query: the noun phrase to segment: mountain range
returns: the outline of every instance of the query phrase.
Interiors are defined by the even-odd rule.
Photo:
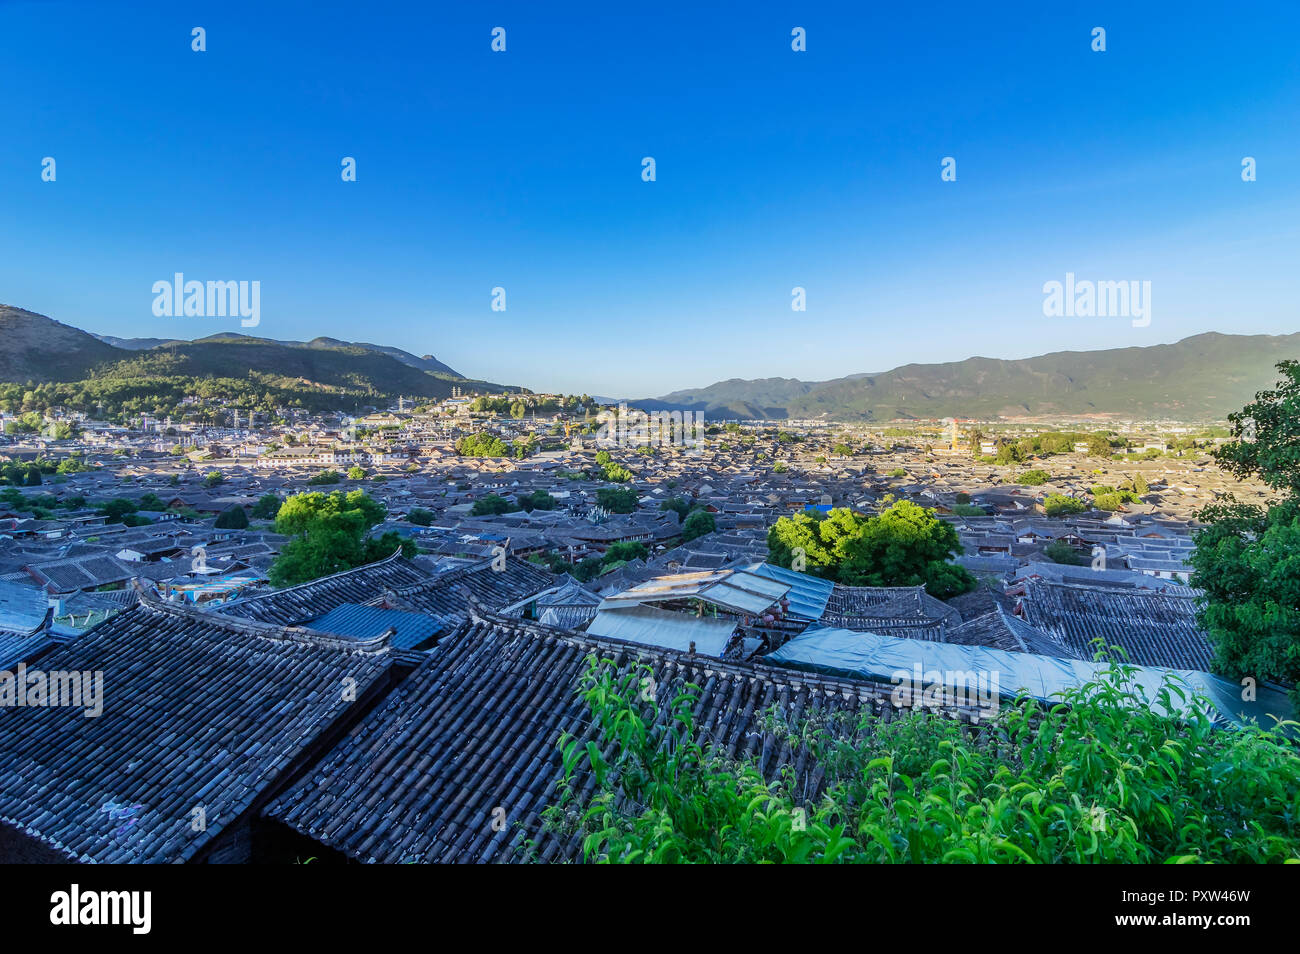
[[[349,342],[334,338],[321,336],[308,341],[274,340],[279,345],[308,348],[358,348],[387,355],[412,368],[462,378],[461,374],[438,360],[432,355],[418,356],[394,347],[358,342]],[[125,338],[108,335],[93,335],[100,340],[116,348],[131,351],[150,350],[162,346],[191,344],[195,340],[210,342],[230,341],[236,343],[249,340],[249,336],[236,333],[219,333],[199,339]]]
[[[417,397],[446,397],[454,386],[481,391],[522,390],[516,387],[469,379],[429,355],[417,356],[396,348],[321,337],[308,342],[282,341],[226,332],[194,340],[133,338],[93,335],[34,312],[0,304],[0,382],[74,382],[97,377],[144,379],[161,377],[242,378],[253,372],[299,381],[306,387]]]
[[[886,372],[856,374],[825,381],[804,381],[792,378],[728,379],[703,388],[682,390],[655,398],[628,400],[629,404],[648,410],[694,410],[713,418],[775,420],[790,418],[863,422],[951,417],[982,418],[1099,414],[1195,421],[1220,419],[1250,401],[1257,391],[1276,384],[1278,361],[1300,358],[1300,335],[1233,335],[1210,332],[1169,344],[1093,351],[1062,351],[1016,360],[975,357],[956,362],[905,365]]]
[[[1276,382],[1278,361],[1300,358],[1300,335],[1233,335],[1210,332],[1169,344],[1093,351],[1062,351],[1016,360],[974,357],[954,362],[907,365],[879,373],[858,373],[821,382],[791,378],[735,379],[627,403],[648,410],[694,410],[713,418],[766,420],[807,419],[865,422],[911,419],[1103,415],[1195,421],[1221,419]],[[226,332],[194,340],[96,336],[22,308],[0,305],[0,382],[74,382],[90,379],[129,379],[145,390],[150,379],[248,378],[251,373],[275,378],[281,387],[313,390],[322,401],[332,392],[362,401],[365,394],[443,398],[457,385],[468,391],[523,391],[527,389],[466,378],[431,355],[418,356],[394,347],[321,337],[308,341],[281,341]]]

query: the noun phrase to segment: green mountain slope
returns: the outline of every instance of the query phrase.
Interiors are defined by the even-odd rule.
[[[1215,419],[1243,406],[1257,391],[1275,383],[1277,361],[1300,358],[1300,334],[1277,336],[1206,333],[1173,344],[1086,352],[1059,352],[1021,360],[975,358],[940,364],[911,364],[880,374],[855,375],[824,382],[799,382],[792,379],[734,380],[637,403],[650,409],[665,407],[701,410],[713,417],[822,418],[845,421],[882,421],[903,418],[981,417],[1104,413],[1192,420]]]
[[[87,376],[92,369],[129,355],[124,352],[80,330],[18,307],[0,304],[0,381],[24,382],[31,381],[69,381]]]
[[[0,385],[6,405],[15,403],[14,387],[36,381],[35,403],[45,406],[61,404],[80,409],[102,406],[114,412],[167,411],[189,394],[242,406],[292,405],[317,409],[347,409],[387,402],[399,396],[416,399],[449,397],[454,386],[469,391],[521,390],[459,376],[429,357],[422,359],[394,349],[317,339],[310,343],[276,341],[235,334],[220,334],[193,341],[168,341],[131,351],[132,339],[118,339],[129,347],[120,349],[94,336],[35,313],[3,305],[0,309],[0,334],[9,343],[0,354]]]

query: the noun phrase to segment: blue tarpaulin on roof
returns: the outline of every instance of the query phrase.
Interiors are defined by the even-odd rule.
[[[358,639],[369,639],[380,635],[390,628],[396,628],[396,633],[391,639],[391,646],[400,649],[409,649],[420,645],[435,636],[443,626],[437,618],[420,614],[354,604],[343,604],[303,625],[318,631]]]
[[[810,575],[767,563],[756,563],[746,570],[792,587],[786,597],[790,603],[790,613],[806,620],[819,620],[823,614],[834,587],[833,582]]]
[[[851,675],[895,684],[919,681],[930,683],[932,673],[954,686],[948,674],[996,674],[996,690],[1003,697],[1012,697],[1022,690],[1046,704],[1060,702],[1062,692],[1090,681],[1108,664],[1095,662],[905,638],[833,628],[809,629],[766,657],[765,661],[822,672]],[[1192,694],[1199,693],[1209,699],[1211,716],[1219,723],[1239,725],[1250,719],[1265,728],[1275,727],[1274,719],[1295,719],[1285,690],[1267,685],[1257,686],[1255,701],[1242,701],[1240,687],[1226,679],[1204,672],[1135,666],[1134,683],[1142,690],[1152,708],[1161,709],[1157,697],[1166,675],[1172,674],[1190,689],[1186,702],[1172,697],[1166,715],[1190,711]]]

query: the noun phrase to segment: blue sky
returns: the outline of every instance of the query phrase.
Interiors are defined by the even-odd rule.
[[[295,340],[328,335],[431,353],[467,375],[531,387],[641,397],[734,377],[825,378],[925,362],[1171,342],[1204,331],[1286,334],[1300,329],[1300,4],[987,3],[942,5],[764,4],[570,4],[245,4],[0,2],[0,299],[97,333],[188,338],[240,329],[235,319],[154,317],[151,284],[181,270],[188,278],[261,281],[261,335]],[[1069,272],[1094,280],[1150,280],[1153,321],[1143,329],[1116,318],[1044,318],[1042,285]],[[357,158],[357,182],[340,181],[341,157]],[[1241,182],[1241,157],[1256,157],[1258,181]],[[957,182],[940,181],[942,157],[957,158]],[[57,159],[57,182],[40,181],[42,157]],[[207,29],[207,52],[191,51],[191,27]],[[807,289],[807,312],[791,311],[791,287]],[[657,182],[641,181],[641,157],[656,158]],[[1107,29],[1107,52],[1090,50],[1092,27]],[[507,29],[506,53],[489,49],[494,26]],[[794,26],[807,29],[807,52],[790,50]],[[506,288],[507,311],[490,310],[492,287]]]

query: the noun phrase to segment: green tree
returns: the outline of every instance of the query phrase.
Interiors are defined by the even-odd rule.
[[[421,526],[430,526],[435,518],[435,514],[431,511],[425,508],[415,507],[410,510],[407,515],[408,522]]]
[[[332,469],[326,469],[308,479],[306,483],[311,486],[330,485],[341,483],[343,478],[339,472]]]
[[[472,516],[498,515],[516,511],[520,509],[516,504],[494,493],[490,493],[475,501],[471,510]]]
[[[612,513],[631,513],[636,509],[638,500],[635,491],[629,488],[598,488],[597,493],[597,505],[602,508]]]
[[[134,502],[125,498],[114,498],[107,501],[103,501],[96,505],[98,510],[107,518],[106,523],[121,523],[127,515],[135,514],[138,508]]]
[[[225,478],[221,471],[213,470],[204,475],[203,484],[206,488],[212,488],[224,482]]]
[[[1092,434],[1087,437],[1088,451],[1089,456],[1108,457],[1112,454],[1110,438],[1104,434]]]
[[[214,523],[214,527],[218,529],[243,529],[249,527],[249,522],[247,514],[242,506],[234,505],[219,514]]]
[[[363,490],[347,492],[337,491],[331,493],[309,492],[293,495],[284,502],[276,517],[276,531],[292,538],[283,548],[267,574],[275,586],[293,585],[365,564],[389,556],[400,545],[405,555],[413,556],[416,551],[414,543],[402,540],[391,532],[377,539],[366,539],[365,533],[384,519],[386,511],[383,505],[369,497]]]
[[[458,439],[455,445],[458,454],[462,456],[487,457],[504,457],[509,456],[510,448],[505,442],[485,432],[481,432]]]
[[[1261,507],[1231,500],[1205,508],[1197,517],[1208,525],[1196,533],[1191,584],[1204,590],[1198,618],[1215,649],[1215,671],[1235,679],[1271,680],[1294,686],[1300,683],[1300,362],[1286,361],[1277,366],[1283,377],[1274,389],[1262,391],[1240,412],[1228,415],[1234,440],[1211,452],[1221,467],[1241,479],[1257,478],[1283,496]],[[1299,687],[1291,696],[1300,705]]]
[[[644,543],[637,541],[621,541],[610,545],[606,551],[602,562],[608,565],[616,562],[624,563],[637,559],[645,559],[648,555],[648,550]]]
[[[1055,563],[1066,565],[1088,565],[1091,561],[1084,555],[1064,541],[1060,540],[1054,540],[1044,550],[1044,554]]]
[[[1089,508],[1084,502],[1069,496],[1055,493],[1047,495],[1044,499],[1044,513],[1049,517],[1063,516],[1085,512]]]
[[[768,530],[769,562],[790,567],[801,552],[806,570],[847,585],[862,586],[926,586],[931,595],[943,600],[974,588],[976,581],[965,569],[947,562],[963,551],[955,529],[935,516],[934,511],[905,500],[894,501],[877,516],[866,518],[846,508],[835,508],[824,516],[803,513],[781,518]]]
[[[368,475],[367,471],[359,465],[353,465],[347,472],[347,476],[349,480],[358,481],[366,479]]]
[[[688,515],[682,525],[682,538],[684,542],[693,540],[699,537],[715,531],[716,523],[713,514],[703,508],[692,512]]]
[[[252,517],[259,519],[265,519],[274,520],[282,506],[280,498],[275,493],[268,493],[259,498],[252,510]]]
[[[555,498],[544,490],[538,489],[529,494],[522,495],[518,499],[520,507],[525,511],[530,512],[534,510],[549,511],[555,509],[557,502]]]

